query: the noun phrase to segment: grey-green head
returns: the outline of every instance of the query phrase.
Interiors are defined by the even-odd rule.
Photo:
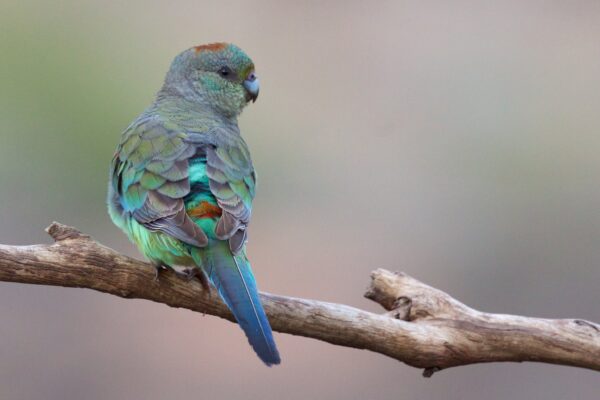
[[[179,54],[173,61],[160,94],[178,96],[204,107],[211,107],[218,113],[226,117],[237,117],[250,100],[255,101],[259,92],[259,83],[252,60],[238,47],[232,44],[222,43],[215,43],[193,47]]]

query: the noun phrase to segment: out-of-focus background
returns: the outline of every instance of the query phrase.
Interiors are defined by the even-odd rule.
[[[105,197],[108,166],[121,131],[151,102],[173,57],[188,46],[215,41],[233,41],[253,56],[262,85],[260,99],[239,120],[260,177],[248,250],[262,290],[341,303],[381,312],[362,296],[373,268],[401,269],[481,310],[543,317],[600,319],[600,4],[596,1],[552,2],[368,2],[288,3],[284,2],[2,1],[0,9],[0,243],[27,244],[50,241],[43,230],[53,219],[76,226],[105,244],[132,256],[141,257],[106,216]],[[238,327],[219,319],[140,300],[124,300],[88,290],[41,287],[4,283],[0,285],[0,399],[160,399],[171,398],[264,399],[508,399],[538,398],[551,399],[596,398],[600,392],[600,375],[586,370],[530,363],[478,365],[447,370],[425,380],[417,370],[377,354],[334,346],[304,338],[275,334],[284,360],[280,368],[263,368]]]

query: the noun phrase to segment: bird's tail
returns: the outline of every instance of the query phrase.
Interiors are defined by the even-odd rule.
[[[261,360],[268,366],[280,363],[280,357],[273,337],[271,328],[259,298],[256,284],[249,261],[244,254],[234,256],[229,247],[228,241],[212,240],[208,246],[201,250],[203,257],[199,259],[200,254],[195,254],[194,257],[197,264],[202,265],[204,271],[231,311],[248,338],[249,342]]]

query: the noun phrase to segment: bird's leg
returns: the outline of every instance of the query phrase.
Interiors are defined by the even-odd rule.
[[[161,273],[162,272],[170,268],[170,267],[163,263],[158,261],[152,261],[152,265],[154,266],[155,270],[154,282],[159,282],[159,278]]]

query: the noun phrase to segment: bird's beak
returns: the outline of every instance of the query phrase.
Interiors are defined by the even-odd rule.
[[[249,99],[247,100],[252,100],[252,102],[255,102],[258,96],[259,92],[259,80],[253,70],[246,78],[243,83],[243,85],[247,92]]]

